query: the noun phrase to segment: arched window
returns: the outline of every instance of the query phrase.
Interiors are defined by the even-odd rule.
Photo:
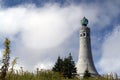
[[[83,36],[86,36],[84,31]]]

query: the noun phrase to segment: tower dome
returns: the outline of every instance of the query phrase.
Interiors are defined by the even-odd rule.
[[[88,22],[88,19],[84,17],[81,21],[82,26],[87,26]]]

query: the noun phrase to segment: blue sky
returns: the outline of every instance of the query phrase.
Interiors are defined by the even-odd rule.
[[[0,50],[1,56],[3,49],[3,42],[5,37],[9,37],[11,41],[11,54],[12,58],[16,56],[19,57],[18,62],[16,66],[16,68],[18,68],[23,65],[24,69],[26,69],[31,71],[37,67],[43,68],[46,69],[51,68],[54,64],[58,56],[64,57],[66,56],[71,52],[76,63],[77,63],[79,50],[79,30],[81,26],[80,20],[85,16],[88,18],[89,22],[88,27],[92,28],[91,29],[92,51],[95,64],[95,65],[99,73],[106,73],[115,72],[119,73],[120,71],[119,66],[120,68],[120,64],[119,62],[120,58],[119,49],[120,45],[119,40],[120,42],[120,11],[119,9],[120,5],[120,1],[118,0],[112,1],[114,0],[99,0],[101,1],[95,0],[11,0],[0,0],[0,43]]]
[[[62,5],[73,3],[77,3],[75,4],[79,3],[77,4],[82,3],[89,3],[96,2],[96,0],[11,0],[13,1],[7,0],[3,0],[3,5],[7,6],[8,7],[17,6],[15,5],[27,4],[25,3],[29,4],[27,3],[32,3],[36,5],[37,6],[42,6],[47,3],[49,2],[50,3],[58,3]],[[99,2],[101,2],[100,0]]]

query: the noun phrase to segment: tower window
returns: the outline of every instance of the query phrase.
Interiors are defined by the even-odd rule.
[[[83,36],[85,36],[85,33],[83,33]]]

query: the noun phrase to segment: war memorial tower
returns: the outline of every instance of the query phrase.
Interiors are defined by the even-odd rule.
[[[97,76],[98,74],[98,72],[97,72],[95,67],[94,64],[92,56],[91,47],[90,31],[90,29],[88,26],[87,28],[88,20],[84,17],[81,21],[82,26],[80,30],[80,44],[79,55],[77,65],[77,73],[81,78],[83,76],[86,70],[88,70],[91,75],[93,76]]]

